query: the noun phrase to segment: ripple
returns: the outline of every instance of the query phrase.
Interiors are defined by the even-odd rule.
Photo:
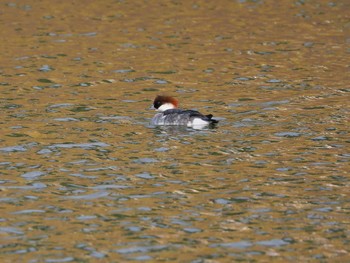
[[[15,234],[22,235],[25,233],[17,228],[13,227],[0,227],[0,234],[1,232],[4,233]]]
[[[141,158],[133,160],[134,163],[146,164],[147,162],[147,164],[150,163],[157,163],[158,161],[157,159],[151,158]]]
[[[136,174],[135,176],[139,178],[146,179],[154,179],[155,177],[150,174],[145,172],[145,173]]]
[[[76,260],[72,257],[65,257],[63,258],[59,258],[55,259],[49,258],[45,259],[45,262],[48,263],[56,263],[67,262],[71,262]]]
[[[166,245],[155,245],[153,246],[141,246],[125,248],[116,250],[117,253],[123,254],[140,253],[144,253],[156,251],[159,251],[167,249],[169,247]]]
[[[65,196],[64,199],[68,199],[81,200],[91,200],[105,197],[109,196],[110,193],[105,191],[100,191],[98,192],[86,195],[72,196]]]
[[[75,148],[90,149],[94,149],[98,147],[109,147],[110,145],[106,143],[100,142],[93,142],[91,143],[68,143],[54,144],[47,147],[50,148],[64,148],[68,149]]]
[[[278,247],[288,245],[291,243],[289,242],[288,242],[282,239],[270,239],[272,240],[259,241],[255,243],[258,245],[259,245],[271,247]]]
[[[18,145],[16,146],[12,146],[1,148],[0,147],[0,152],[8,153],[15,152],[24,152],[28,150],[23,146]]]
[[[31,171],[33,172],[28,172],[21,175],[21,177],[26,178],[24,179],[30,180],[35,179],[42,176],[46,174],[45,172],[37,171]]]
[[[132,186],[122,185],[117,185],[110,184],[106,185],[100,185],[92,187],[90,188],[92,189],[99,190],[114,189],[126,189],[133,188]]]
[[[274,135],[280,137],[292,138],[293,137],[300,137],[301,135],[300,133],[296,132],[277,132],[279,133],[275,133]]]
[[[68,118],[55,118],[54,121],[63,122],[75,122],[79,121],[78,119],[70,117],[66,117]]]
[[[251,247],[253,244],[251,242],[247,241],[240,241],[238,242],[225,243],[213,244],[209,245],[209,247],[219,247],[228,248],[241,249],[245,249]]]
[[[4,186],[1,188],[14,189],[20,189],[27,190],[38,189],[42,189],[47,187],[47,185],[43,183],[32,183],[34,184],[23,186]]]
[[[198,233],[204,231],[198,228],[184,228],[183,231],[187,233]]]
[[[22,210],[15,212],[11,213],[14,214],[27,214],[40,213],[44,213],[47,211],[43,210],[33,209],[29,209],[27,210]]]

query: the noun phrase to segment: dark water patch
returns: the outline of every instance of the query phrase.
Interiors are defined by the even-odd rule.
[[[104,185],[99,185],[91,187],[90,188],[95,190],[99,190],[116,189],[126,189],[133,188],[133,186],[123,185],[107,184],[102,184]]]
[[[102,82],[105,83],[111,84],[115,82],[115,80],[111,79],[103,79]]]
[[[119,69],[117,70],[113,70],[112,73],[122,73],[122,74],[135,72],[135,70],[131,69]]]
[[[251,77],[238,77],[236,78],[235,79],[235,80],[242,81],[250,81],[255,79]]]
[[[125,78],[120,81],[130,83],[134,82],[145,81],[154,79],[153,77],[145,76],[143,77],[139,77],[131,79],[129,78]]]
[[[134,163],[143,164],[150,164],[160,162],[157,159],[153,158],[140,158],[133,160]]]
[[[243,111],[235,112],[235,115],[238,116],[254,115],[259,113],[259,111],[255,110],[245,110]]]
[[[101,147],[108,147],[111,145],[101,142],[93,142],[91,143],[65,143],[55,144],[48,146],[48,148],[53,149],[61,148],[66,149],[78,148],[87,149],[95,149]]]
[[[246,118],[239,121],[233,123],[233,127],[237,128],[246,127],[254,127],[258,126],[259,127],[269,125],[269,123],[259,120],[256,119]]]
[[[231,201],[235,203],[241,203],[250,201],[252,200],[248,197],[233,197],[235,198],[230,198]]]
[[[39,86],[33,86],[32,88],[37,90],[41,90],[49,88],[59,88],[63,86],[60,84],[51,84],[53,85]]]
[[[335,167],[336,165],[335,163],[331,162],[313,162],[309,164],[311,165],[309,166],[320,166],[331,167]]]
[[[83,169],[83,171],[88,172],[96,172],[110,170],[118,170],[118,167],[116,166],[109,166],[107,167],[101,167],[87,168]]]
[[[118,249],[114,251],[120,254],[124,254],[139,253],[146,253],[158,251],[166,250],[170,247],[166,245],[154,245],[150,246],[134,246],[126,248]]]
[[[252,146],[245,146],[247,147],[238,148],[237,151],[240,152],[253,152],[257,150],[257,148]]]
[[[308,110],[313,110],[324,109],[327,107],[325,106],[312,106],[308,107],[304,107],[301,109]]]
[[[127,123],[131,123],[132,121],[132,119],[130,117],[126,116],[109,116],[111,117],[105,116],[101,116],[103,117],[98,117],[98,119],[94,121],[97,123],[111,123],[115,124],[120,125]]]
[[[164,74],[168,75],[169,74],[174,74],[178,72],[175,70],[171,70],[167,71],[151,71],[147,73],[154,74]]]
[[[38,82],[45,83],[55,83],[53,81],[49,79],[46,79],[42,78],[44,79],[37,79]]]
[[[317,141],[326,141],[330,140],[330,138],[326,136],[318,136],[313,138],[310,140]]]
[[[262,103],[261,105],[265,107],[270,106],[276,106],[285,104],[289,104],[291,102],[288,100],[281,100],[279,101],[270,101]]]
[[[160,89],[156,88],[150,87],[152,88],[143,88],[142,91],[151,92],[160,91],[158,90]]]
[[[261,86],[258,88],[265,90],[277,90],[281,88],[273,86],[268,86],[264,85],[262,86]]]
[[[19,104],[9,103],[7,104],[5,104],[2,106],[0,108],[5,109],[17,109],[22,107],[23,106]]]
[[[275,54],[275,52],[269,51],[254,51],[255,54],[260,55],[270,55]]]
[[[17,133],[12,133],[5,136],[12,137],[28,137],[28,135],[27,134]]]
[[[273,134],[278,137],[282,137],[291,138],[300,137],[301,135],[301,133],[295,132],[280,132]]]
[[[251,101],[256,100],[254,98],[242,97],[243,98],[238,98],[238,101]]]
[[[219,247],[224,248],[241,249],[246,249],[254,245],[253,244],[253,243],[249,241],[237,241],[239,242],[222,243],[214,244],[210,244],[209,247],[215,248]]]
[[[75,107],[71,109],[70,110],[70,111],[75,112],[84,112],[94,110],[96,109],[88,106],[82,105],[80,106]]]

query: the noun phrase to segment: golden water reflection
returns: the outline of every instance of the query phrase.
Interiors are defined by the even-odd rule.
[[[101,1],[95,2],[15,1],[2,4],[0,29],[4,37],[1,43],[1,119],[0,159],[1,175],[0,257],[2,262],[87,262],[101,260],[105,262],[138,261],[217,262],[248,261],[349,261],[349,149],[348,106],[349,4],[345,1],[223,1]],[[156,95],[162,93],[176,95],[183,107],[197,109],[204,113],[211,113],[221,120],[215,129],[194,130],[178,127],[150,127],[149,121],[153,114],[148,108]]]

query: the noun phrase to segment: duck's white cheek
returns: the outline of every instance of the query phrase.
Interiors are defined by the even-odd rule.
[[[169,103],[166,103],[162,105],[158,108],[158,111],[162,111],[161,112],[165,111],[169,109],[173,109],[175,108],[173,104]]]

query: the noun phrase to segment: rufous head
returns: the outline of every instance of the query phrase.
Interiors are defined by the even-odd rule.
[[[173,109],[178,107],[178,100],[173,97],[169,96],[166,96],[158,95],[155,99],[153,103],[154,108],[162,112],[169,109]]]

